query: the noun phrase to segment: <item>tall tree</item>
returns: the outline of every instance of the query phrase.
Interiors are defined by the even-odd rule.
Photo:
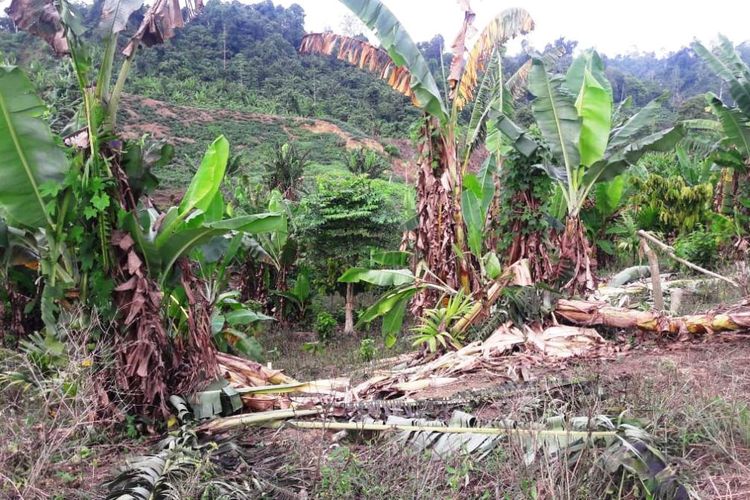
[[[391,200],[385,195],[384,182],[361,176],[341,177],[325,176],[318,179],[315,192],[302,201],[302,233],[309,243],[308,254],[314,257],[314,261],[321,263],[327,268],[334,267],[334,273],[324,273],[337,277],[347,268],[363,264],[373,248],[387,248],[397,244],[399,237],[399,216]],[[354,333],[354,283],[347,283],[345,289],[345,333]]]

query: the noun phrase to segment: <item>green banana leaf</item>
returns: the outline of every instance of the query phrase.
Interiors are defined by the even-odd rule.
[[[608,149],[613,150],[625,146],[632,142],[638,137],[645,134],[647,129],[656,121],[661,110],[661,103],[664,97],[660,97],[651,101],[638,112],[625,122],[622,126],[617,128],[612,131],[612,136],[609,142]]]
[[[369,28],[374,30],[383,48],[389,55],[395,64],[400,67],[406,67],[411,74],[411,81],[410,86],[419,108],[444,121],[448,114],[435,79],[430,70],[428,64],[408,33],[390,10],[379,0],[340,0]]]
[[[592,50],[587,50],[573,61],[565,76],[565,85],[572,94],[578,95],[582,89],[584,84],[585,71],[588,70],[603,89],[609,94],[613,95],[611,84],[605,74],[603,62],[597,52]]]
[[[585,67],[583,83],[575,105],[581,120],[581,128],[579,144],[581,163],[587,167],[602,159],[606,151],[611,128],[612,108],[612,95],[602,86],[589,69]]]
[[[729,92],[738,107],[746,117],[750,117],[750,71],[747,66],[739,57],[736,53],[730,41],[722,37],[719,49],[718,54],[714,54],[699,42],[695,42],[692,46],[694,50],[709,66],[717,75],[729,85]]]
[[[489,207],[495,195],[495,185],[493,175],[496,166],[495,157],[490,155],[484,163],[478,175],[468,173],[464,175],[464,189],[462,193],[462,210],[467,229],[467,241],[471,251],[477,258],[481,259],[483,249],[484,233]]]
[[[46,108],[42,102],[34,93],[34,88],[26,76],[16,67],[0,66],[0,216],[4,217],[10,225],[34,229],[54,225],[46,209],[47,201],[43,195],[43,184],[61,183],[70,167],[64,152],[55,142],[48,126],[41,118]]]
[[[736,147],[745,158],[750,158],[750,127],[748,124],[747,117],[737,110],[728,108],[718,97],[711,93],[707,94],[707,100],[717,118],[718,117],[727,141]]]
[[[371,306],[363,312],[359,319],[358,325],[367,324],[377,318],[385,315],[400,303],[402,299],[408,300],[416,294],[422,287],[418,287],[414,285],[406,285],[387,292],[383,295]]]
[[[364,282],[378,286],[400,286],[414,283],[415,279],[411,271],[407,269],[387,270],[374,270],[355,267],[347,270],[338,280],[341,283],[357,283]]]
[[[162,244],[157,243],[156,247],[162,263],[161,273],[161,281],[164,281],[179,258],[186,255],[199,245],[203,244],[214,238],[236,231],[250,234],[272,232],[276,230],[283,230],[286,224],[285,218],[278,214],[257,214],[253,215],[206,223],[199,227],[178,229]]]
[[[608,181],[620,174],[628,167],[636,163],[646,152],[667,152],[672,151],[684,136],[684,129],[680,126],[663,130],[633,142],[609,155],[604,159],[597,162],[586,171],[583,180],[583,188],[587,193],[593,184],[600,181]]]
[[[505,115],[499,117],[495,123],[497,130],[509,141],[511,146],[527,157],[531,156],[539,148],[539,144],[534,140],[527,136],[527,131],[515,123]]]
[[[580,164],[580,157],[578,149],[578,143],[581,132],[581,122],[574,104],[574,98],[566,88],[564,79],[560,76],[552,76],[547,73],[542,59],[534,58],[529,78],[529,89],[535,97],[532,103],[532,111],[538,126],[549,147],[549,149],[560,165],[565,167],[567,178],[572,179]]]
[[[224,178],[229,155],[229,143],[223,135],[217,138],[208,148],[197,171],[192,180],[183,198],[179,208],[179,213],[182,217],[196,208],[205,212],[209,210],[216,197]]]
[[[408,303],[417,292],[423,288],[411,284],[402,286],[387,292],[377,300],[374,304],[364,311],[357,324],[358,327],[371,322],[377,318],[382,317],[382,323],[381,330],[387,347],[392,347],[395,343],[397,339],[397,334],[401,331]]]
[[[602,182],[597,184],[594,190],[596,207],[598,213],[604,218],[610,217],[617,211],[622,201],[625,190],[625,177],[621,175],[608,182]]]

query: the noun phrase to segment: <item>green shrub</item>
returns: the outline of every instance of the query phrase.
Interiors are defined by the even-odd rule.
[[[385,146],[384,144],[384,149],[385,153],[389,155],[392,158],[400,158],[401,156],[399,148],[393,144],[386,144]]]
[[[328,342],[332,336],[338,323],[334,317],[329,313],[324,311],[317,314],[315,325],[315,331],[317,334],[320,342]]]
[[[362,361],[366,362],[373,361],[375,354],[375,343],[373,339],[369,338],[365,338],[360,342],[360,346],[358,351],[359,357]]]
[[[709,268],[713,267],[718,257],[718,247],[715,235],[707,231],[701,226],[692,232],[679,237],[674,243],[675,253],[680,257],[692,263]]]

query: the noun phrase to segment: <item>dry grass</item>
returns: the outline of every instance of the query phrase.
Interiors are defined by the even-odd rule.
[[[132,442],[120,443],[123,436],[111,432],[116,422],[110,419],[104,420],[96,413],[102,406],[94,403],[101,397],[101,378],[93,370],[92,360],[105,358],[104,353],[87,349],[87,342],[95,325],[79,331],[67,329],[62,332],[66,337],[64,354],[46,360],[5,350],[0,356],[0,419],[3,423],[3,438],[0,442],[0,498],[44,499],[49,498],[94,498],[99,485],[110,472],[115,455],[130,452],[139,446]]]
[[[750,499],[750,338],[737,336],[721,343],[718,338],[695,344],[652,344],[638,346],[625,356],[607,360],[586,360],[554,375],[589,380],[585,386],[524,392],[462,408],[485,420],[507,417],[526,424],[554,415],[623,415],[637,420],[655,438],[658,448],[669,455],[672,466],[700,498]],[[310,498],[522,498],[535,499],[648,498],[644,485],[603,470],[600,450],[588,450],[577,460],[540,456],[528,466],[522,447],[511,442],[497,449],[484,460],[458,456],[443,460],[404,447],[382,437],[286,429],[243,431],[235,437],[245,456],[204,467],[180,484],[183,493],[202,491],[211,480],[231,484],[252,497],[258,491],[247,478],[262,478],[266,497],[290,498],[292,493]],[[101,432],[89,404],[95,393],[91,375],[85,365],[89,355],[83,343],[74,344],[62,379],[42,375],[18,354],[3,357],[2,370],[21,370],[36,377],[32,388],[24,392],[14,387],[0,392],[0,414],[7,437],[0,446],[0,498],[98,498],[103,492],[101,486],[130,455],[143,453],[144,442]],[[339,336],[320,354],[303,352],[302,344],[315,338],[310,335],[276,331],[263,338],[264,346],[276,347],[278,359],[274,365],[301,379],[356,375],[364,379],[376,364],[359,360],[360,338]],[[74,397],[65,394],[63,380],[79,380],[78,394]],[[487,373],[464,378],[464,389],[478,382],[490,384]],[[390,357],[397,353],[378,346],[376,358]]]

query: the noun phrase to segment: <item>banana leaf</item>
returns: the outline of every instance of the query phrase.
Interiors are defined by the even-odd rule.
[[[535,97],[532,103],[532,111],[538,126],[549,147],[550,151],[560,165],[565,167],[567,178],[572,179],[580,164],[580,156],[578,148],[578,143],[581,132],[581,122],[574,104],[574,98],[570,93],[565,85],[565,80],[560,76],[552,76],[547,72],[542,60],[534,57],[529,78],[529,89]]]
[[[408,33],[389,9],[379,0],[341,0],[365,25],[374,30],[380,41],[383,48],[397,66],[407,68],[411,75],[410,87],[414,95],[417,106],[421,109],[442,120],[446,119],[448,114],[435,79],[430,70],[428,64]]]
[[[16,67],[0,66],[0,214],[10,225],[32,229],[55,226],[46,208],[48,202],[43,193],[44,184],[61,184],[69,168],[69,163],[64,152],[55,142],[47,124],[42,118],[46,108],[42,102],[34,93],[34,88],[26,76]]]
[[[415,279],[411,271],[407,269],[387,270],[374,270],[355,267],[347,270],[338,280],[341,283],[358,283],[363,282],[379,286],[396,287],[414,283]]]
[[[717,118],[718,117],[726,137],[725,141],[733,144],[745,158],[750,158],[750,125],[748,125],[748,119],[750,116],[746,116],[737,110],[728,108],[718,97],[711,93],[707,94],[707,100]]]

